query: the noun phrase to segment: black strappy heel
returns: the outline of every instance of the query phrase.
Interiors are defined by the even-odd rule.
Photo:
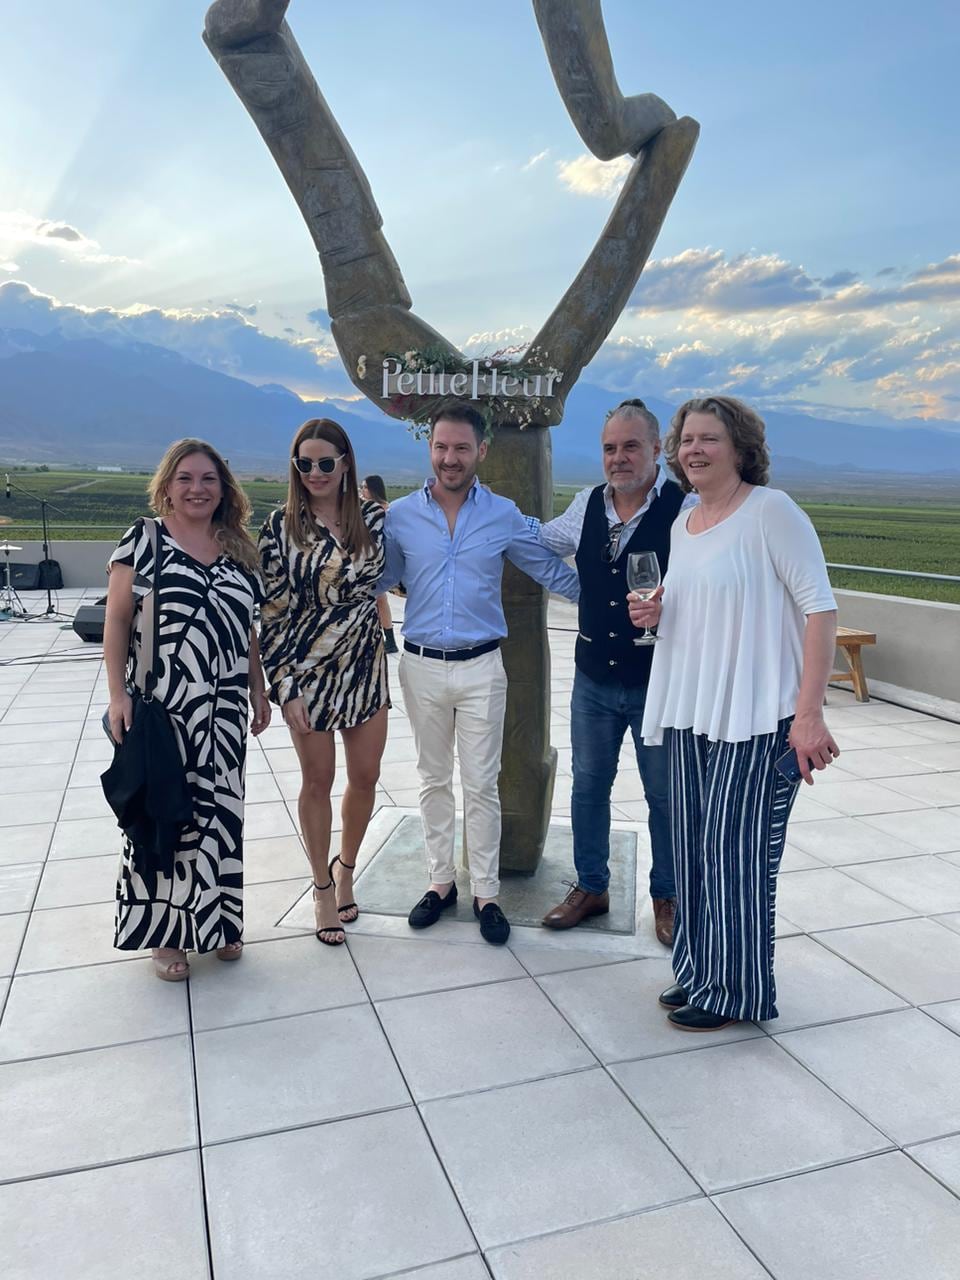
[[[343,945],[346,939],[341,925],[333,926],[323,926],[319,924],[317,909],[318,904],[317,893],[322,893],[335,885],[332,876],[327,884],[322,886],[313,883],[313,898],[315,910],[315,922],[317,926],[315,933],[316,938],[326,946],[336,946]],[[344,936],[329,938],[322,935],[326,934],[339,934]]]
[[[341,924],[351,923],[355,922],[359,915],[359,908],[355,902],[351,902],[340,906],[338,905],[337,909]],[[328,871],[332,882],[333,880],[333,868],[336,863],[340,863],[341,866],[352,871],[356,868],[356,863],[352,864],[346,864],[338,854],[329,862]],[[347,919],[343,919],[343,913],[353,910],[356,913]]]

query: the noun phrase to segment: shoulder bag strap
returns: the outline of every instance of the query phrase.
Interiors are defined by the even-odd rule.
[[[145,517],[144,525],[150,535],[154,556],[152,590],[143,597],[141,613],[141,635],[140,658],[137,675],[137,686],[147,701],[151,698],[158,681],[159,637],[159,611],[158,607],[161,552],[159,542],[159,529],[156,520]]]

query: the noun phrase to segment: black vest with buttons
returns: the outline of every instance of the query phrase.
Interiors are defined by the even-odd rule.
[[[620,543],[616,563],[604,562],[603,554],[609,542],[609,527],[604,504],[604,484],[595,488],[589,498],[576,558],[580,582],[579,627],[575,656],[576,666],[593,680],[602,683],[619,683],[629,686],[645,685],[649,679],[654,646],[634,646],[633,640],[639,633],[630,621],[627,608],[626,555],[631,552],[655,551],[663,578],[667,568],[671,527],[682,505],[684,494],[679,485],[668,479],[639,522],[627,544]]]

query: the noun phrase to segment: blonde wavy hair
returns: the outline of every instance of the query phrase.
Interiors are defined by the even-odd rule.
[[[212,517],[215,538],[229,557],[249,570],[256,570],[258,563],[257,549],[247,529],[252,513],[251,503],[230,470],[226,462],[217,450],[207,442],[196,438],[183,438],[172,443],[168,448],[150,482],[147,490],[151,508],[159,517],[170,513],[172,506],[166,492],[185,457],[198,453],[207,456],[217,471],[221,486],[222,497]]]

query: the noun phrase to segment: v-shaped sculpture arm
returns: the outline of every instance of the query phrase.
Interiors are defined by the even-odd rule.
[[[324,98],[284,18],[290,0],[216,0],[206,15],[204,40],[256,124],[300,208],[319,253],[332,332],[349,375],[360,390],[389,412],[380,395],[380,376],[375,360],[365,378],[357,374],[357,358],[385,350],[402,351],[440,345],[459,356],[452,344],[410,311],[411,300],[396,260],[382,232],[382,218],[364,172]]]
[[[260,130],[303,214],[320,257],[333,336],[352,382],[387,413],[395,411],[382,396],[378,362],[381,353],[440,346],[456,357],[458,349],[410,310],[411,301],[399,268],[382,231],[382,219],[364,173],[321,92],[284,18],[290,0],[216,0],[206,15],[204,39]],[[679,119],[655,94],[623,98],[616,83],[599,0],[534,0],[534,8],[558,87],[580,136],[600,158],[634,153],[638,157],[596,246],[531,346],[539,351],[524,363],[561,370],[564,377],[543,409],[544,420],[554,424],[562,419],[564,401],[583,368],[609,334],[639,278],[696,144],[699,126],[689,118]],[[361,354],[374,357],[363,375],[357,369]]]

